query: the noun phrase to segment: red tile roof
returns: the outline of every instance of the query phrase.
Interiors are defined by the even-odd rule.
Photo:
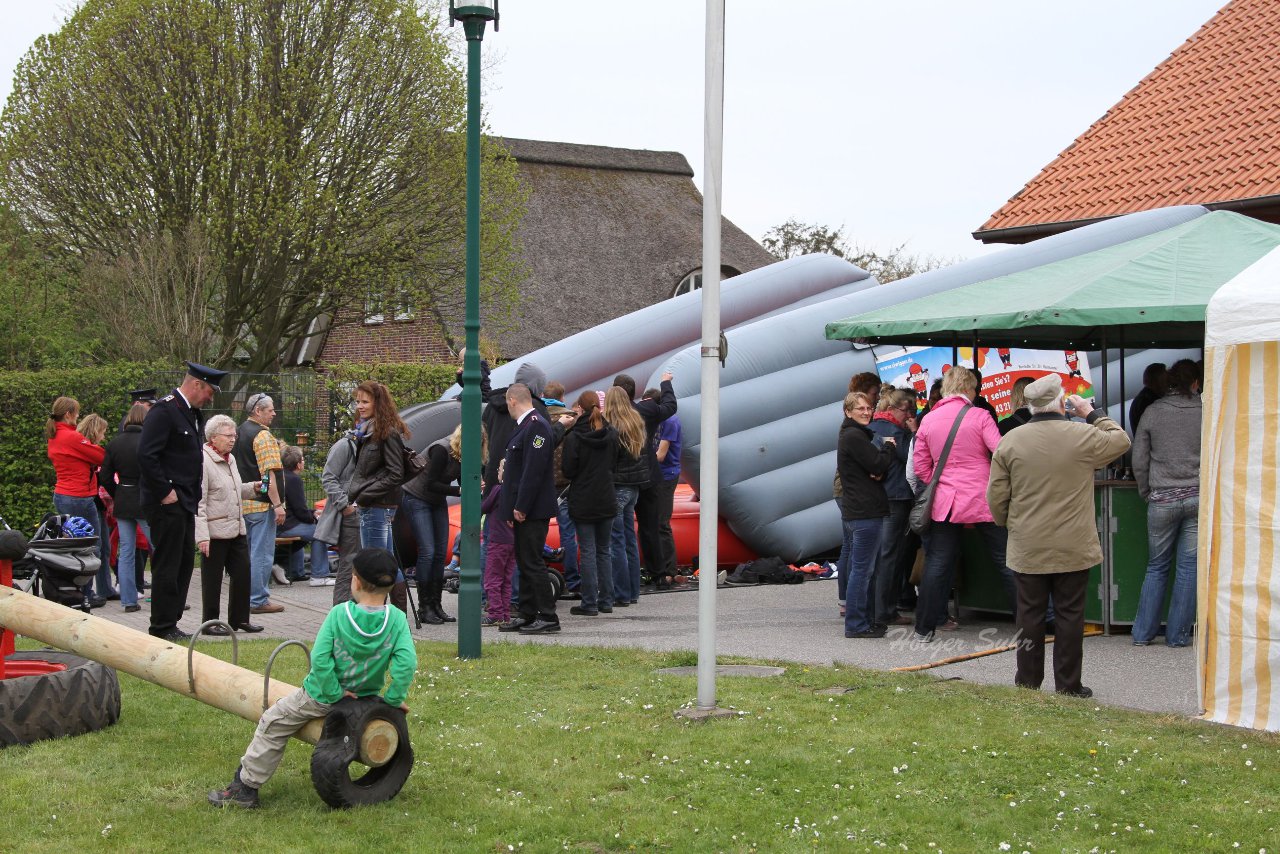
[[[1178,204],[1208,204],[1280,195],[1280,3],[1275,0],[1235,0],[1222,9],[1030,181],[973,235],[980,239],[1000,239],[993,232],[1101,218]]]

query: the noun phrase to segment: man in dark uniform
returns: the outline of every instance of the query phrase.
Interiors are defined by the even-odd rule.
[[[129,391],[130,401],[130,406],[122,418],[117,432],[123,432],[128,413],[134,404],[138,403],[142,403],[146,405],[149,411],[156,402],[156,388],[148,388]]]
[[[505,399],[509,413],[517,423],[506,446],[504,477],[497,524],[508,524],[514,528],[515,554],[519,577],[519,615],[500,627],[501,631],[518,631],[523,634],[560,632],[552,585],[542,551],[551,518],[558,513],[553,471],[555,441],[553,427],[534,409],[530,389],[521,383],[514,383],[506,389]]]
[[[227,372],[186,361],[188,372],[180,386],[153,406],[145,419],[138,448],[141,508],[151,527],[153,585],[150,635],[177,642],[190,636],[177,626],[182,615],[194,566],[194,520],[201,494],[202,468],[201,447],[204,441],[204,420],[200,408],[210,402]]]

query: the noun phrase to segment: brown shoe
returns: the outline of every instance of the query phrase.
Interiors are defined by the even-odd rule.
[[[260,606],[251,607],[250,612],[253,614],[263,614],[278,613],[285,610],[284,606],[276,603],[268,602]]]

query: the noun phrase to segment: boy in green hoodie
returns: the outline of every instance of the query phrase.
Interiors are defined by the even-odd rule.
[[[416,670],[416,654],[404,611],[386,604],[398,570],[394,557],[383,548],[366,548],[354,555],[351,584],[353,599],[333,607],[319,630],[311,657],[311,666],[302,688],[276,702],[263,716],[229,787],[209,793],[208,800],[214,806],[234,805],[249,808],[259,807],[258,789],[271,777],[281,761],[289,738],[312,720],[326,717],[332,704],[345,697],[366,697],[381,694],[384,701],[407,712],[406,696]],[[388,670],[392,680],[386,685]]]

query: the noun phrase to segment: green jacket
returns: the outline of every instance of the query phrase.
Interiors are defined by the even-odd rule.
[[[382,694],[386,703],[397,707],[404,702],[416,670],[417,659],[406,617],[401,610],[389,604],[375,611],[367,611],[351,600],[333,607],[319,630],[312,653],[310,672],[302,684],[308,694],[318,702],[333,703],[342,698],[345,690],[360,697]],[[385,684],[390,670],[390,685]]]

